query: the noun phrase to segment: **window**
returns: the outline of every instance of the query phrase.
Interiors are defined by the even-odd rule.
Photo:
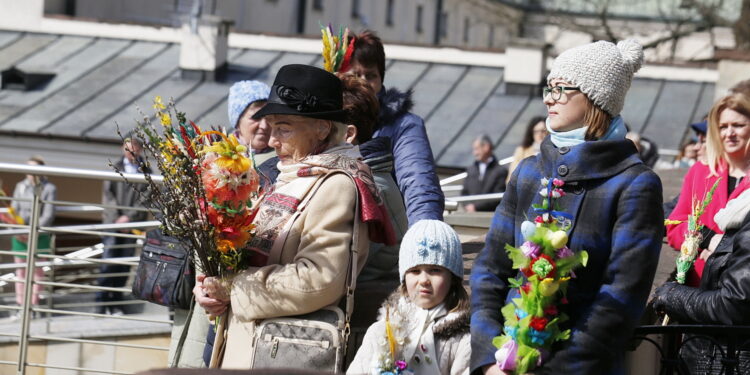
[[[441,38],[446,38],[447,36],[448,22],[448,13],[444,11],[441,15],[439,28],[440,26],[440,33],[439,33]]]
[[[357,19],[355,18],[359,18],[360,14],[360,1],[358,0],[352,0],[351,13],[351,17]]]
[[[393,26],[394,22],[394,0],[387,0],[386,17],[386,25],[391,26]]]
[[[322,0],[313,0],[313,9],[315,10],[322,11],[324,7],[323,4],[324,1]]]
[[[418,5],[416,9],[416,32],[418,33],[422,33],[423,31],[423,7],[422,5]]]
[[[468,43],[469,41],[469,30],[470,22],[468,17],[464,19],[463,32],[463,41],[464,43]]]

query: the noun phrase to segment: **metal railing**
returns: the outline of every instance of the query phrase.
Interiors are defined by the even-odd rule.
[[[0,333],[0,335],[18,340],[18,361],[0,361],[0,365],[15,365],[17,375],[25,374],[28,367],[33,367],[115,374],[127,374],[127,372],[41,363],[29,362],[29,342],[60,342],[102,345],[150,350],[167,351],[167,347],[71,337],[31,331],[32,314],[45,314],[48,318],[70,316],[115,319],[125,321],[164,324],[172,324],[172,320],[155,318],[151,316],[119,316],[72,310],[97,306],[109,306],[148,303],[144,301],[105,302],[54,304],[53,297],[68,294],[102,291],[129,293],[131,289],[124,287],[108,287],[96,285],[90,282],[99,277],[127,277],[131,272],[123,272],[104,274],[95,272],[83,273],[59,274],[61,269],[74,267],[80,270],[105,264],[114,264],[132,266],[137,265],[138,256],[104,259],[100,258],[105,247],[102,243],[85,247],[54,248],[55,237],[66,235],[143,239],[144,235],[119,232],[134,229],[143,230],[159,226],[157,220],[133,223],[54,226],[41,226],[39,222],[41,206],[45,204],[62,207],[85,206],[87,211],[97,211],[109,208],[126,208],[132,210],[149,210],[141,208],[63,201],[46,201],[41,199],[41,184],[34,187],[33,199],[0,198],[6,201],[24,201],[31,204],[31,215],[28,224],[10,224],[0,223],[0,236],[28,235],[27,252],[9,251],[0,251],[2,255],[25,256],[25,263],[0,264],[0,274],[3,270],[26,269],[24,279],[18,279],[13,272],[0,275],[0,286],[12,283],[24,283],[22,306],[0,305],[0,310],[20,312],[20,333]],[[21,164],[0,163],[0,172],[6,172],[45,176],[56,176],[105,181],[122,181],[122,176],[117,173]],[[34,285],[40,285],[46,288],[47,306],[32,306]],[[52,239],[52,254],[39,253],[39,233],[49,233]],[[125,178],[132,183],[146,182],[141,174],[125,174]],[[34,280],[34,271],[39,266],[47,275],[46,281]],[[159,182],[162,178],[154,175],[153,180]],[[131,247],[139,245],[121,245]]]
[[[694,356],[693,361],[698,361],[702,366],[712,369],[707,371],[713,374],[741,375],[750,367],[750,326],[681,325],[672,325],[660,326],[643,326],[636,328],[633,341],[651,343],[658,353],[661,367],[659,374],[670,375],[674,374],[687,375],[692,373],[687,360],[684,350],[688,344],[711,348],[711,353],[699,354],[697,350],[690,353]]]
[[[488,200],[495,200],[502,199],[504,193],[491,193],[485,194],[460,196],[446,197],[445,209],[450,212],[458,210],[458,204],[465,202],[474,202]],[[444,193],[457,192],[461,192],[463,185],[452,185],[455,183],[463,181],[468,175],[466,171],[455,175],[450,176],[439,181],[441,188]],[[673,158],[679,155],[679,151],[670,149],[659,149],[658,152],[660,158],[665,157],[671,157]],[[514,157],[510,156],[497,161],[499,165],[506,165],[512,163]]]

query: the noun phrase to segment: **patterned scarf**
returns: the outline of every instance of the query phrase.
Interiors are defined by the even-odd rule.
[[[375,183],[369,167],[361,161],[361,156],[357,147],[349,144],[341,144],[331,148],[320,154],[310,155],[297,164],[289,165],[278,164],[280,173],[274,186],[274,190],[261,202],[256,220],[256,233],[247,248],[253,252],[251,264],[259,266],[265,265],[274,242],[305,196],[320,177],[334,171],[341,171],[352,177],[356,185],[360,203],[360,220],[368,224],[370,241],[392,245],[396,243],[396,237],[386,208]]]

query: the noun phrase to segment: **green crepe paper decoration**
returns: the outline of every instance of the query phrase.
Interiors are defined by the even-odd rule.
[[[510,258],[513,263],[512,268],[517,269],[526,268],[530,262],[529,258],[524,255],[522,251],[506,243],[505,248]],[[517,286],[520,287],[520,285]]]
[[[519,346],[517,350],[517,358],[519,358],[516,364],[516,373],[523,374],[527,373],[529,369],[535,367],[538,360],[540,356],[540,352],[536,349],[528,346]]]

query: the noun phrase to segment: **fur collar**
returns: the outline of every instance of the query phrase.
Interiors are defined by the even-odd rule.
[[[380,111],[378,121],[378,127],[393,123],[397,118],[411,110],[414,104],[412,98],[412,90],[410,90],[403,92],[395,88],[386,89],[384,87],[378,94],[380,105]]]
[[[438,320],[433,327],[433,333],[436,338],[448,338],[458,336],[469,333],[470,329],[470,315],[468,310],[449,312],[448,314]]]
[[[433,326],[433,333],[436,338],[445,339],[469,333],[470,329],[470,315],[468,310],[461,310],[447,313],[446,315],[438,316]],[[379,311],[378,320],[385,320],[385,310],[387,305],[393,311],[396,307],[403,311],[408,310],[415,310],[410,312],[406,312],[405,315],[412,316],[416,316],[415,311],[420,309],[417,306],[409,302],[405,297],[401,296],[400,288],[397,288],[385,301]]]

